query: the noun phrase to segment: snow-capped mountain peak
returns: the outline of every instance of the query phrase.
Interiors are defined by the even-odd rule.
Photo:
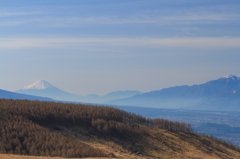
[[[240,75],[228,75],[223,77],[224,78],[229,78],[231,79],[238,78],[236,79],[240,78]]]
[[[38,81],[30,85],[23,88],[24,90],[31,89],[43,89],[51,88],[55,87],[51,85],[51,84],[44,80],[38,80]]]

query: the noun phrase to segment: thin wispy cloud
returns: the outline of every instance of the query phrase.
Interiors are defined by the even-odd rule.
[[[23,25],[31,27],[31,26],[46,27],[78,27],[82,25],[91,25],[95,24],[106,25],[132,24],[167,25],[181,24],[185,25],[190,24],[201,24],[224,23],[229,22],[238,23],[240,19],[240,13],[238,12],[240,5],[233,4],[225,5],[227,4],[197,6],[191,7],[180,6],[176,9],[172,8],[168,6],[163,5],[167,2],[153,2],[159,5],[160,8],[152,6],[152,9],[146,8],[142,8],[146,2],[141,1],[139,2],[130,2],[114,3],[106,5],[98,5],[94,6],[88,5],[83,6],[79,5],[73,6],[64,6],[38,7],[34,10],[29,7],[23,8],[19,8],[19,12],[14,12],[4,11],[0,12],[0,18],[11,17],[11,19],[0,19],[0,26],[18,26]],[[123,10],[130,5],[135,5],[135,8],[132,8],[132,10]],[[162,7],[160,4],[163,3]],[[21,19],[18,17],[21,16]]]
[[[0,38],[0,48],[7,48],[11,49],[24,48],[28,48],[51,47],[56,48],[77,46],[78,47],[83,45],[87,46],[96,45],[101,45],[101,46],[105,45],[106,47],[111,46],[118,46],[125,47],[123,46],[142,47],[174,47],[197,48],[212,48],[235,47],[240,47],[240,38],[226,37],[215,38],[211,38],[205,37],[207,38]]]
[[[181,24],[190,23],[224,23],[228,21],[236,21],[240,19],[240,15],[214,15],[216,14],[208,15],[198,15],[193,15],[171,16],[148,17],[146,16],[142,17],[140,16],[136,17],[132,16],[127,17],[107,16],[103,16],[97,17],[99,16],[89,17],[58,17],[50,16],[31,18],[24,18],[20,20],[18,19],[7,20],[3,20],[0,22],[0,26],[9,26],[30,25],[34,26],[55,27],[77,27],[81,25],[103,24],[111,24],[115,25],[124,24],[149,24],[154,23],[164,25],[176,24],[183,23]]]
[[[200,21],[198,20],[203,21],[225,21],[238,20],[240,19],[240,15],[236,14],[186,14],[188,15],[183,15],[177,16],[179,15],[174,16],[164,17],[162,19],[171,21],[176,20],[181,21],[179,20],[184,21]]]
[[[0,12],[0,17],[10,17],[11,15],[11,17],[15,16],[19,16],[32,15],[38,15],[43,13],[40,12]]]
[[[54,10],[54,7],[45,9],[38,8],[36,12],[28,9],[30,11],[6,12],[0,12],[0,18],[11,17],[11,19],[0,19],[0,26],[10,26],[29,25],[33,26],[35,25],[39,26],[52,27],[78,27],[79,25],[106,24],[117,24],[159,24],[166,25],[180,23],[184,24],[188,23],[217,23],[234,21],[236,22],[240,20],[240,14],[237,12],[231,12],[231,10],[228,12],[220,12],[213,8],[196,8],[196,10],[190,9],[186,10],[180,9],[177,11],[166,9],[161,10],[157,11],[156,10],[143,12],[144,14],[137,11],[132,13],[126,14],[112,14],[103,15],[105,14],[97,15],[98,14],[89,16],[86,12],[75,14],[68,13],[70,11],[65,9],[63,13],[58,10]],[[229,7],[236,8],[236,6],[231,6]],[[218,10],[222,10],[221,6]],[[70,7],[66,9],[71,9]],[[78,8],[73,8],[76,10]],[[21,19],[18,18],[21,17]]]

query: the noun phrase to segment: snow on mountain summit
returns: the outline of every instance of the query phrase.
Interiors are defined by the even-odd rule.
[[[51,85],[51,84],[44,80],[38,80],[38,81],[30,85],[23,88],[24,90],[31,89],[43,89],[51,88],[55,87]]]
[[[240,75],[229,75],[225,76],[219,79],[220,80],[226,80],[227,82],[234,81],[239,83],[240,85]]]
[[[240,78],[240,75],[229,75],[222,77],[225,78],[232,78],[232,79],[236,78]]]

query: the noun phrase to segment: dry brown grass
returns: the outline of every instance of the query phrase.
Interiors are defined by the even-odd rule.
[[[218,159],[224,158],[229,159],[240,159],[240,153],[232,150],[208,138],[201,136],[193,134],[189,134],[181,132],[171,132],[167,130],[144,126],[148,131],[143,135],[139,137],[131,138],[122,137],[116,136],[115,137],[103,135],[99,135],[97,132],[91,131],[82,127],[68,127],[56,125],[62,129],[57,131],[66,136],[72,138],[76,140],[80,140],[85,143],[110,155],[114,158],[125,159],[152,159],[156,158],[171,159]],[[39,157],[31,156],[11,155],[0,155],[0,159],[64,159],[59,157]],[[47,127],[53,130],[52,125],[48,125]],[[134,143],[134,149],[130,146]],[[94,159],[99,159],[101,158],[91,158]],[[102,157],[101,159],[108,159]]]
[[[0,154],[0,159],[66,159],[68,158],[54,157],[44,157],[30,156],[16,155],[2,154]],[[102,158],[80,158],[83,159],[108,159],[110,158],[106,158],[100,157]],[[78,158],[73,158],[76,159]],[[70,159],[69,157],[68,159]]]
[[[126,159],[142,159],[146,158],[150,159],[155,158],[172,159],[195,159],[218,159],[223,158],[230,159],[240,159],[240,153],[226,147],[208,138],[194,134],[179,132],[172,132],[167,130],[155,128],[153,127],[143,126],[146,130],[145,134],[141,136],[128,138],[126,137],[112,136],[100,135],[96,133],[90,131],[81,127],[65,127],[59,125],[62,130],[58,132],[64,135],[75,139],[80,140],[89,145],[95,148],[99,149],[108,154],[113,154],[113,157]]]

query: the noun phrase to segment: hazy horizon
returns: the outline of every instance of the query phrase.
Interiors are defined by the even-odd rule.
[[[240,2],[232,0],[227,1],[201,0],[194,1],[186,0],[175,1],[171,0],[163,0],[159,1],[153,0],[118,0],[114,1],[106,0],[90,0],[86,1],[68,0],[37,1],[25,0],[8,0],[0,3],[0,89],[15,91],[27,86],[39,80],[45,80],[61,90],[80,95],[96,94],[101,95],[116,91],[134,90],[143,92],[147,92],[164,88],[183,85],[201,84],[228,75],[240,75]]]
[[[27,89],[33,89],[29,87],[33,86],[35,83],[36,83],[40,81],[44,81],[47,82],[47,85],[49,84],[53,86],[54,87],[55,87],[54,84],[48,82],[49,81],[43,80],[37,80],[39,81],[35,81],[35,82],[28,85],[23,88],[22,88],[18,90]],[[137,90],[118,90],[114,91],[108,92],[106,94],[102,94],[102,95],[106,95],[113,92],[124,91],[139,91]],[[231,77],[232,75],[228,75],[228,76],[218,77],[221,78],[225,78],[223,77],[229,78],[229,76],[230,76]],[[90,93],[92,94],[86,94],[89,95],[100,95],[98,94]],[[232,76],[235,76],[240,77],[240,75],[234,75]],[[169,86],[171,87],[167,87],[165,88],[176,87],[174,86]],[[208,81],[207,81],[203,83],[201,83],[199,84],[203,84],[205,83],[210,81]],[[147,92],[155,91],[157,90],[151,90]],[[211,81],[214,80],[218,80],[216,79],[211,79],[213,80],[209,80]],[[189,86],[193,86],[194,84],[192,85],[187,85]],[[140,92],[143,93],[148,93],[146,92]],[[39,88],[33,88],[35,89],[39,89]],[[69,92],[67,93],[71,93],[73,92]],[[43,88],[40,88],[40,90],[41,89]],[[181,84],[180,86],[182,86]],[[56,88],[58,88],[57,86]],[[44,87],[43,89],[45,89]],[[162,89],[164,89],[163,87]],[[18,91],[17,89],[16,91]],[[64,89],[63,91],[65,91]]]

